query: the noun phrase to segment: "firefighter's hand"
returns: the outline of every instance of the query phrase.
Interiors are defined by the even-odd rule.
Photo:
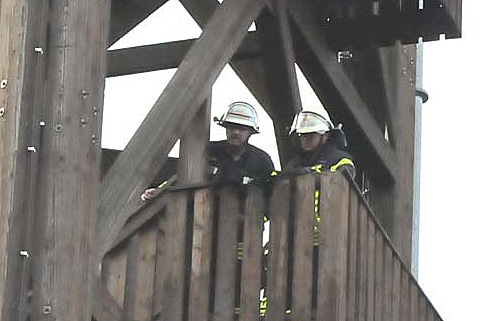
[[[153,198],[159,194],[160,190],[156,188],[147,188],[140,197],[142,202],[145,202]]]

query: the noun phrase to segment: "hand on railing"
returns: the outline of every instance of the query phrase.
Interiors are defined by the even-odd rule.
[[[157,188],[148,188],[141,194],[140,198],[142,202],[145,202],[152,199],[153,198],[158,195],[161,190]]]

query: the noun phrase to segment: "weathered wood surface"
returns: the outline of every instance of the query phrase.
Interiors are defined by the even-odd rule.
[[[374,170],[377,177],[381,176],[392,181],[396,179],[396,163],[393,149],[385,139],[382,131],[375,120],[350,79],[342,67],[337,62],[333,51],[326,45],[319,27],[310,13],[308,4],[302,1],[291,1],[288,9],[295,28],[296,41],[299,66],[322,102],[338,121],[342,121],[345,125],[346,131],[350,132],[355,141],[359,139],[364,144],[365,148],[358,152],[366,151],[365,156],[360,158],[367,170]],[[368,159],[373,161],[365,161]]]
[[[245,1],[225,1],[217,10],[205,27],[200,37],[187,53],[183,62],[123,152],[117,159],[103,180],[100,189],[100,199],[98,233],[99,256],[104,255],[130,215],[138,196],[160,169],[167,154],[178,138],[184,135],[197,111],[210,92],[212,85],[225,65],[230,59],[247,33],[248,28],[260,11],[265,2],[249,0]]]
[[[0,29],[2,33],[0,37],[0,197],[0,319],[12,318],[16,312],[15,307],[21,295],[19,290],[22,277],[23,263],[18,254],[23,243],[22,232],[27,227],[21,222],[27,222],[25,201],[19,196],[26,192],[29,166],[28,161],[29,154],[25,152],[28,133],[27,127],[23,126],[23,121],[28,118],[22,108],[23,90],[26,84],[25,72],[27,68],[26,40],[29,29],[27,19],[28,1],[5,0],[0,2]]]
[[[0,1],[0,78],[3,82],[0,91],[0,108],[4,108],[0,118],[1,192],[0,207],[2,226],[0,230],[1,266],[9,271],[1,270],[0,295],[2,319],[36,319],[44,312],[59,320],[89,320],[91,316],[93,270],[96,266],[92,259],[92,252],[98,195],[100,150],[101,120],[106,63],[106,42],[108,26],[109,1],[12,1]],[[12,283],[4,297],[4,276]],[[10,235],[4,233],[7,226]]]
[[[267,313],[264,320],[310,320],[315,317],[319,320],[371,321],[388,320],[408,320],[415,321],[440,319],[377,221],[367,204],[351,182],[337,172],[280,179],[271,186],[267,195],[259,187],[237,187],[207,188],[174,192],[167,195],[166,212],[161,211],[142,227],[106,255],[104,263],[104,279],[111,294],[123,308],[129,318],[144,320],[154,317],[164,320],[236,320],[257,320],[259,313],[260,272],[267,267]],[[264,214],[268,216],[271,226],[267,261],[262,260],[262,222]],[[109,304],[102,309],[117,313],[116,306]],[[315,214],[315,205],[319,208],[319,220]],[[136,297],[131,297],[132,289],[138,292]]]

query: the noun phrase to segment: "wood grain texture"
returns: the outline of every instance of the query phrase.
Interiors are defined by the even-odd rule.
[[[326,173],[321,177],[320,196],[320,213],[321,221],[320,227],[321,239],[319,249],[319,268],[318,302],[317,315],[322,320],[336,320],[345,321],[347,317],[347,285],[348,247],[349,197],[349,188],[347,180],[339,173]]]
[[[206,189],[196,190],[194,196],[194,218],[192,242],[190,280],[190,287],[188,301],[189,310],[188,311],[188,320],[198,321],[207,318],[209,312],[210,294],[210,272],[213,236],[214,231],[213,220],[213,199],[211,189]]]
[[[186,236],[190,227],[188,225],[188,191],[173,193],[168,195],[170,205],[167,210],[167,214],[164,220],[161,221],[161,228],[165,231],[164,240],[165,258],[164,256],[165,273],[163,307],[161,316],[161,320],[172,321],[183,321],[185,280],[188,276],[186,274],[187,251]]]
[[[262,231],[263,217],[265,213],[265,201],[263,191],[259,188],[251,187],[248,192],[245,202],[244,220],[243,241],[244,246],[243,253],[241,279],[241,311],[240,320],[247,321],[256,320],[259,313],[260,286],[262,251]]]
[[[295,182],[295,211],[292,219],[294,220],[293,253],[292,298],[291,315],[292,320],[306,320],[310,318],[313,312],[312,309],[313,274],[314,264],[313,260],[315,240],[315,214],[314,210],[315,202],[315,177],[311,175],[298,176]]]
[[[215,299],[214,316],[215,320],[230,321],[234,320],[235,310],[236,289],[238,281],[236,275],[236,270],[238,262],[237,250],[238,240],[238,225],[241,218],[240,207],[238,196],[231,188],[226,187],[222,189],[220,196],[220,210],[218,224],[218,231],[216,269],[216,280]]]
[[[267,312],[267,320],[278,321],[284,320],[284,313],[287,306],[287,291],[289,255],[289,236],[290,230],[289,221],[290,207],[294,200],[290,198],[290,184],[292,184],[289,179],[282,179],[275,184],[271,196],[273,201],[270,202],[268,214],[271,223],[270,228],[271,233],[270,238],[270,244],[268,257],[267,276],[267,295],[268,299]]]
[[[124,150],[109,170],[100,187],[100,203],[98,231],[99,243],[99,251],[101,255],[105,253],[131,213],[130,211],[131,203],[149,183],[160,169],[169,151],[180,137],[184,135],[198,109],[209,94],[212,85],[245,36],[248,28],[256,17],[263,5],[263,1],[248,0],[244,1],[225,1],[215,13],[205,27],[200,37],[187,54],[183,62],[148,114],[145,119]]]

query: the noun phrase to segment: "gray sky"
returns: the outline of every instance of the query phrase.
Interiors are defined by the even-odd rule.
[[[424,53],[424,86],[431,98],[423,107],[422,161],[420,254],[419,277],[420,283],[437,308],[444,320],[503,320],[503,313],[500,305],[503,301],[503,277],[502,239],[503,213],[500,202],[503,158],[501,150],[501,125],[503,114],[501,101],[503,66],[499,41],[503,27],[501,16],[503,5],[502,1],[486,0],[463,0],[463,39],[426,43]]]
[[[500,17],[503,10],[503,2],[495,0],[463,0],[463,38],[459,40],[438,41],[424,44],[423,88],[429,92],[430,100],[422,107],[421,209],[419,283],[444,320],[468,321],[479,320],[503,320],[503,313],[499,306],[503,300],[503,279],[500,275],[503,269],[501,228],[503,224],[502,211],[499,201],[501,190],[503,157],[499,151],[503,113],[501,100],[503,64],[497,41],[501,36],[495,32],[503,32],[503,23]],[[103,147],[122,149],[128,141],[175,71],[168,70],[107,79],[105,98]],[[201,31],[176,1],[172,0],[117,43],[112,49],[198,37]],[[229,102],[243,100],[259,105],[231,70],[227,66],[213,88],[212,116],[221,116]],[[262,134],[253,136],[251,142],[270,153],[275,164],[279,164],[272,134],[272,124],[263,111],[259,110]],[[303,78],[299,76],[300,83],[306,94],[302,97],[304,106],[316,106],[316,99]],[[224,138],[224,131],[217,126],[212,126],[212,140]],[[169,11],[171,19],[165,19]],[[232,84],[232,89],[223,84]],[[174,11],[179,15],[172,17]]]

